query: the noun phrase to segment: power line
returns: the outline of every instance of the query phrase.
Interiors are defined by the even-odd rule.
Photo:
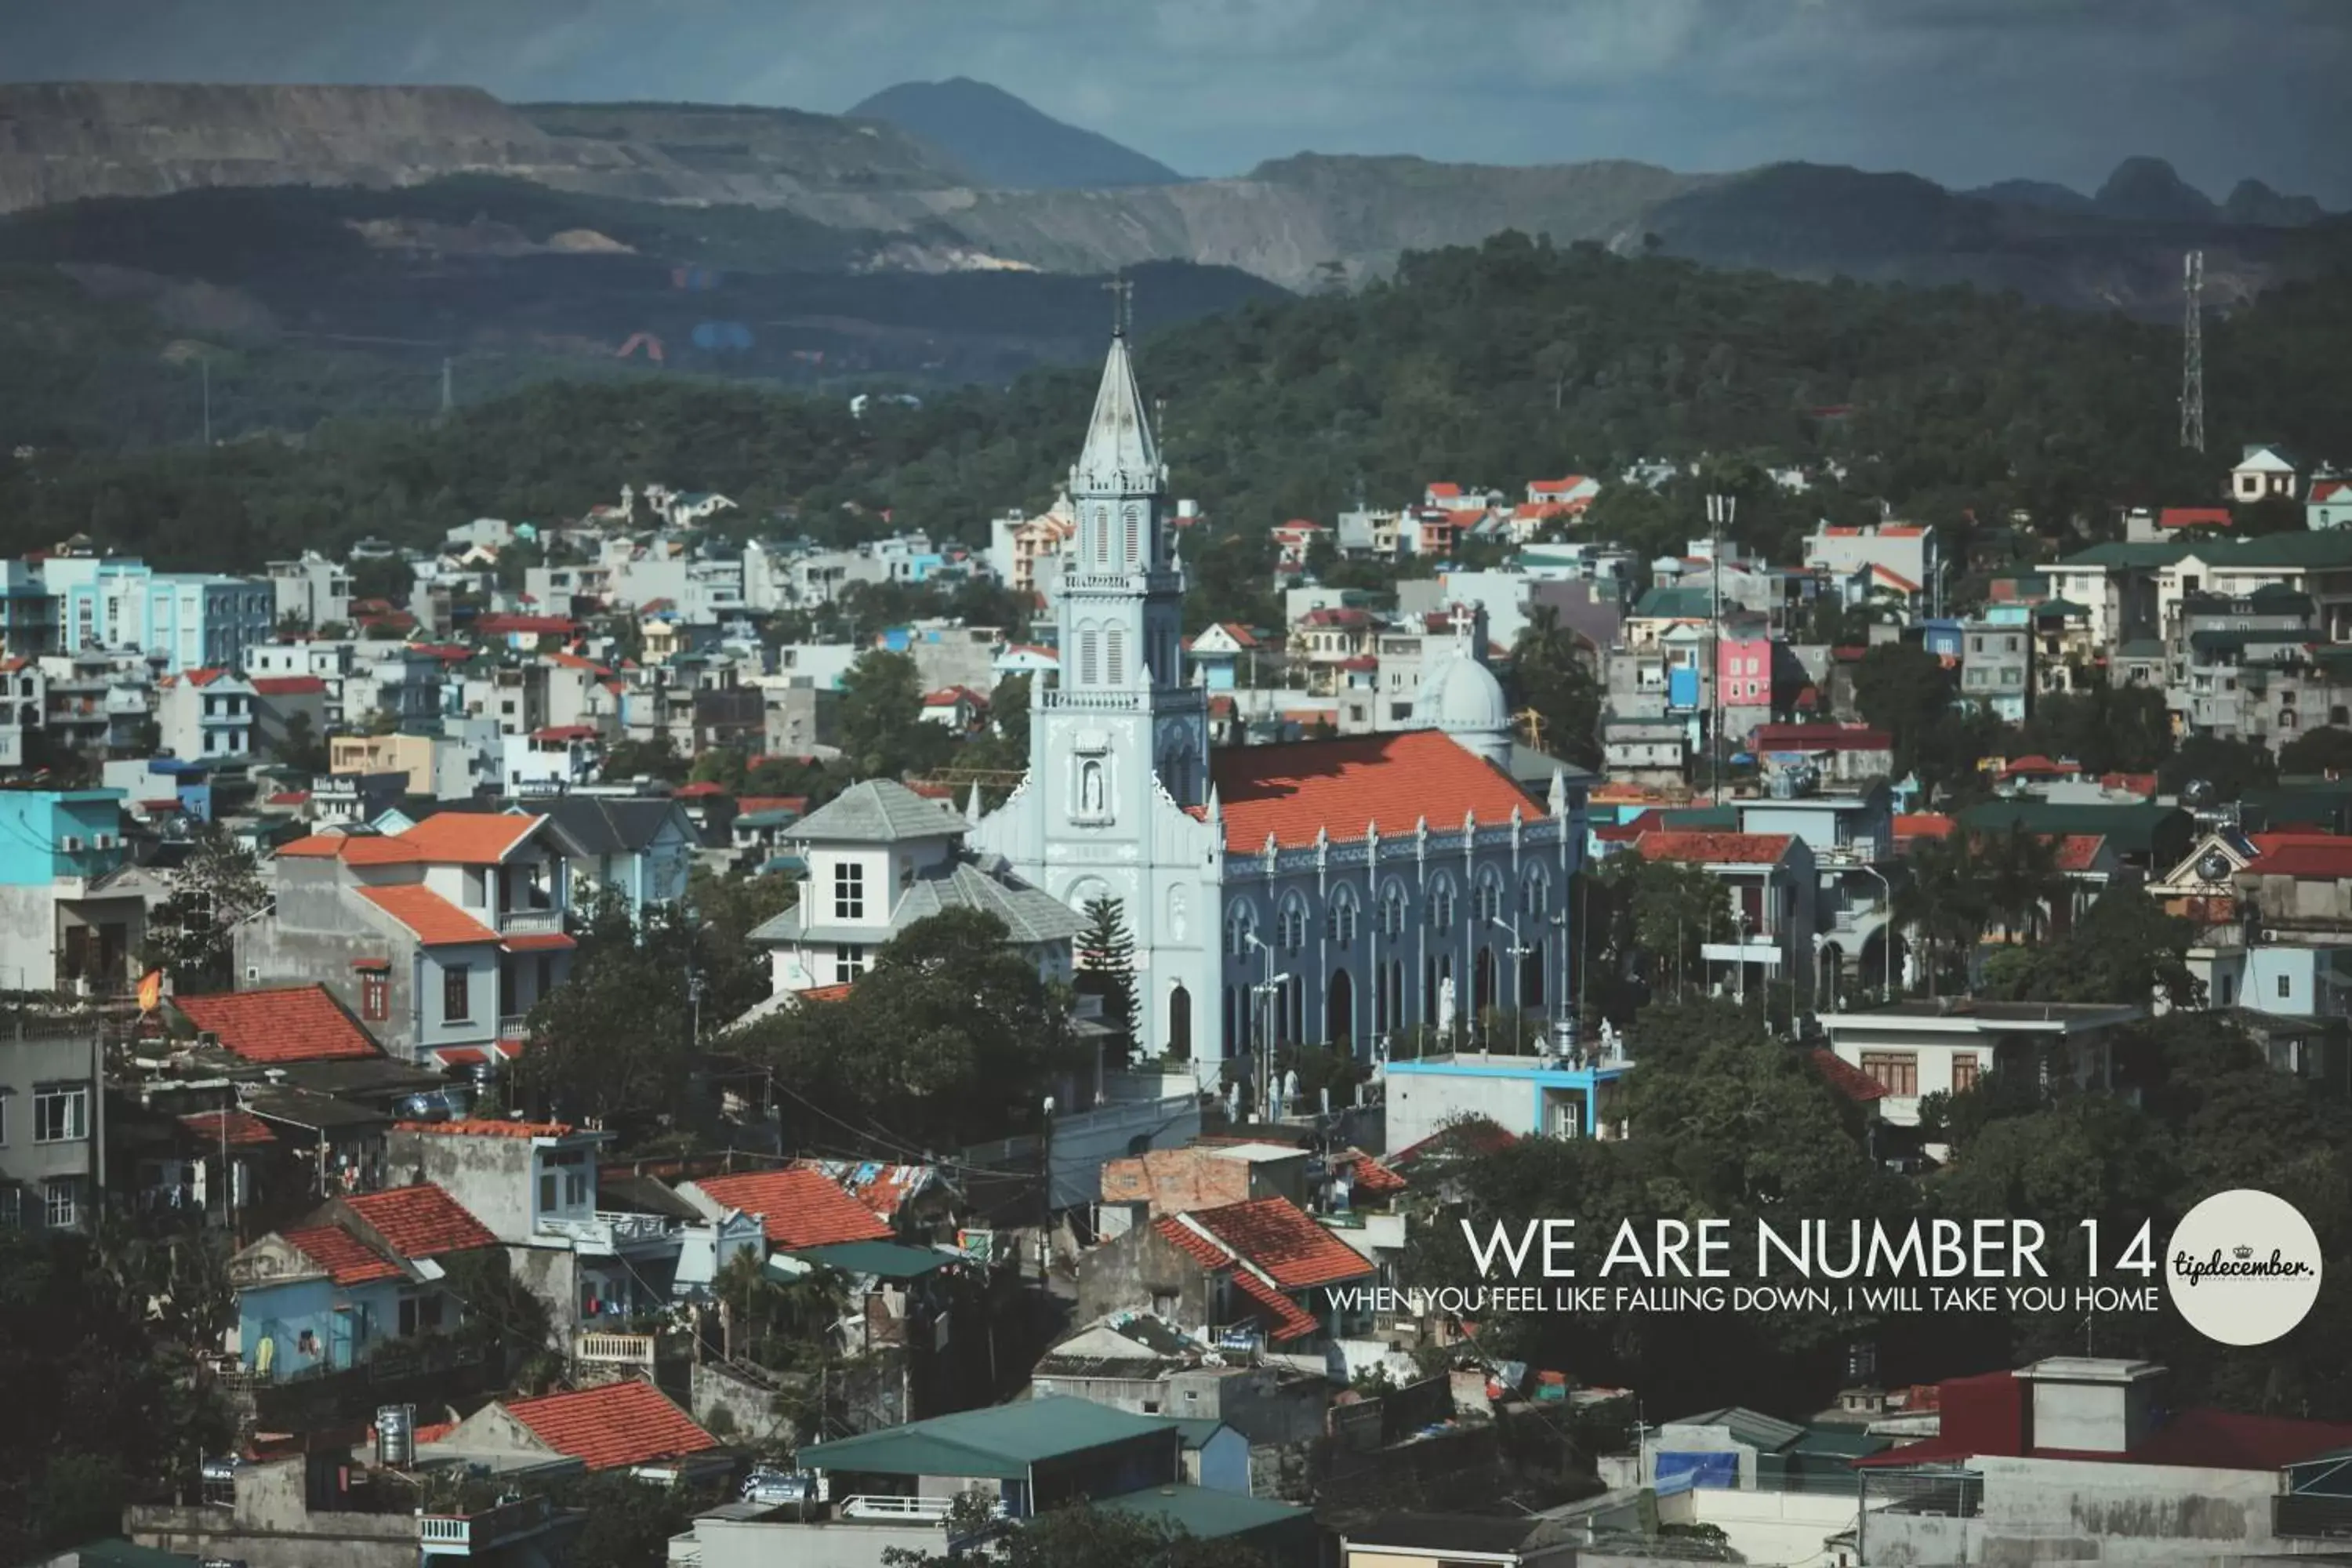
[[[2202,250],[2190,250],[2184,257],[2183,283],[2183,379],[2180,401],[2180,446],[2202,453],[2206,447],[2204,390],[2201,332],[2201,302],[2204,271]]]

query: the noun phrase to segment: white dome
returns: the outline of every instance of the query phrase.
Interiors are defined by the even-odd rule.
[[[1511,725],[1508,705],[1498,679],[1481,661],[1466,654],[1456,653],[1444,658],[1424,679],[1418,693],[1414,715],[1423,723],[1451,735],[1507,735]]]

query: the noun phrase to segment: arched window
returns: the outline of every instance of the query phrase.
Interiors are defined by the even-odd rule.
[[[1117,686],[1124,684],[1124,630],[1115,625],[1106,633],[1107,653],[1107,677],[1108,685]]]
[[[1428,924],[1433,930],[1449,930],[1454,923],[1454,893],[1450,879],[1441,877],[1432,884],[1427,903]]]
[[[1480,875],[1475,887],[1475,918],[1482,923],[1499,918],[1502,901],[1500,876],[1490,868]]]
[[[1548,882],[1541,869],[1537,869],[1528,875],[1523,886],[1523,908],[1528,915],[1539,919],[1546,914],[1548,899]]]
[[[1255,931],[1255,914],[1247,904],[1237,904],[1228,913],[1225,923],[1225,948],[1229,956],[1241,957],[1250,951],[1249,938]]]
[[[1091,686],[1098,681],[1098,633],[1090,626],[1082,629],[1079,636],[1078,679],[1081,686]]]
[[[1094,548],[1092,552],[1097,565],[1108,565],[1109,562],[1110,540],[1112,520],[1108,507],[1102,507],[1096,510],[1095,525],[1092,530]]]
[[[1342,945],[1353,944],[1358,933],[1359,911],[1354,893],[1345,887],[1334,892],[1327,907],[1326,915],[1326,938],[1331,942]]]
[[[1407,901],[1404,890],[1396,881],[1390,881],[1380,892],[1378,906],[1377,931],[1383,939],[1402,936],[1405,926]]]
[[[1285,952],[1295,952],[1304,945],[1307,926],[1307,915],[1304,901],[1294,894],[1286,899],[1280,909],[1277,929],[1277,944]]]
[[[1141,508],[1129,506],[1125,514],[1124,552],[1123,562],[1131,568],[1140,564]]]

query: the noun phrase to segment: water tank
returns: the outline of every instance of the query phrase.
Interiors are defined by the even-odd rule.
[[[376,1414],[377,1463],[387,1468],[405,1468],[414,1463],[415,1436],[414,1406],[409,1404],[381,1406]]]

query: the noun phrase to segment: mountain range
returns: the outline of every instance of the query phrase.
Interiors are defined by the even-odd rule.
[[[0,85],[0,258],[67,268],[122,291],[181,299],[200,283],[207,309],[320,334],[362,331],[461,343],[500,333],[614,351],[637,332],[689,340],[704,326],[730,342],[742,326],[794,363],[989,376],[1071,350],[1097,318],[1097,275],[1155,264],[1181,314],[1223,308],[1266,288],[1320,290],[1387,276],[1402,252],[1477,242],[1503,230],[1794,277],[2011,289],[2032,301],[2167,317],[2178,309],[2181,251],[2202,248],[2210,298],[2221,306],[2352,257],[2352,222],[2248,180],[2217,204],[2157,159],[2129,159],[2094,194],[2023,180],[1959,192],[1912,175],[1792,163],[1704,174],[1617,160],[1507,167],[1301,153],[1230,178],[1193,179],[984,84],[961,79],[887,89],[840,117],[784,109],[683,103],[504,103],[476,89],[80,83]],[[971,274],[952,290],[922,279]]]

